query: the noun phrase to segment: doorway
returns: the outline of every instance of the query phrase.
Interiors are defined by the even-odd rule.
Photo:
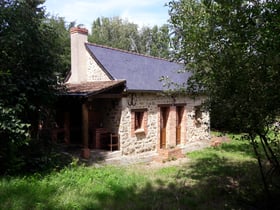
[[[166,131],[168,119],[169,111],[169,107],[160,107],[160,148],[162,149],[166,148]]]

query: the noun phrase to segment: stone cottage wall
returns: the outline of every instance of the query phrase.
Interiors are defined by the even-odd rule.
[[[174,143],[176,142],[175,135],[176,117],[173,112],[177,109],[171,104],[180,105],[180,106],[184,104],[185,109],[183,117],[183,124],[182,139],[180,147],[185,147],[190,142],[202,140],[206,140],[210,138],[209,127],[210,125],[208,112],[203,112],[198,124],[195,118],[195,107],[201,104],[202,98],[194,100],[187,97],[178,97],[174,100],[170,97],[164,96],[159,94],[143,93],[137,93],[135,96],[135,105],[128,105],[131,99],[129,94],[128,97],[122,99],[121,103],[122,107],[121,116],[118,132],[120,135],[121,150],[123,155],[139,154],[145,152],[159,150],[160,126],[160,121],[159,123],[160,116],[159,112],[160,110],[159,105],[170,106],[169,121],[167,128],[167,145],[175,146]],[[142,133],[134,135],[131,134],[131,110],[135,109],[147,109],[148,118],[147,121],[147,133]]]
[[[203,99],[204,98],[200,98],[193,100],[189,100],[188,104],[187,105],[187,137],[186,135],[187,142],[192,142],[197,141],[210,139],[210,117],[209,112],[202,109],[201,118],[197,119],[195,117],[195,108],[196,106],[200,106]]]
[[[120,134],[120,141],[121,151],[123,155],[127,155],[140,154],[144,152],[159,150],[160,134],[160,106],[169,106],[169,117],[166,131],[167,141],[167,147],[172,147],[176,146],[176,109],[176,105],[184,106],[184,110],[181,136],[182,136],[181,144],[177,146],[182,148],[187,147],[188,143],[191,142],[210,139],[210,124],[209,113],[204,111],[199,118],[197,118],[195,109],[200,105],[203,98],[192,99],[185,96],[173,98],[162,94],[148,93],[136,93],[134,100],[135,103],[131,103],[131,93],[121,99],[108,99],[103,101],[100,109],[104,116],[102,116],[104,126],[111,132]],[[106,74],[87,52],[87,81],[107,81],[111,79]],[[136,110],[138,109],[143,109],[147,110],[147,130],[148,131],[136,134],[132,134],[132,119],[131,110]]]
[[[107,98],[106,103],[103,104],[104,116],[103,115],[104,125],[108,130],[109,132],[117,134],[120,132],[118,132],[121,119],[122,109],[121,103],[121,99],[108,99]]]
[[[87,63],[88,63],[87,68],[87,80],[88,82],[97,81],[108,81],[110,80],[108,76],[106,74],[101,68],[94,60],[90,55],[91,54],[87,53],[87,58],[88,56]]]

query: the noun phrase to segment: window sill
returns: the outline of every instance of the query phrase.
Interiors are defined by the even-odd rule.
[[[136,132],[133,133],[138,134],[145,133],[145,130],[142,128],[140,128],[134,131]]]

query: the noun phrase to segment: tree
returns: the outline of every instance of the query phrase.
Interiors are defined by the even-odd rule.
[[[170,43],[169,36],[169,30],[168,25],[164,25],[160,27],[156,26],[151,27],[153,28],[147,27],[142,27],[139,34],[140,34],[140,39],[139,48],[141,49],[140,52],[147,55],[164,58],[169,58],[169,47]]]
[[[36,0],[23,1],[19,0],[4,0],[0,2],[0,96],[0,153],[1,173],[5,173],[9,169],[15,170],[21,168],[24,164],[24,159],[22,152],[22,146],[38,140],[38,124],[40,120],[41,111],[46,107],[48,107],[54,102],[61,69],[64,64],[61,60],[60,54],[63,50],[57,30],[52,26],[46,18],[43,7],[39,5],[44,1]]]
[[[56,38],[54,39],[55,41],[54,45],[56,50],[56,57],[57,55],[60,62],[57,63],[57,65],[56,70],[60,77],[61,78],[65,78],[70,70],[71,68],[71,59],[70,38],[70,28],[75,25],[75,22],[70,22],[68,25],[63,17],[53,16],[50,17],[46,16],[45,20],[45,24],[53,30],[55,30],[55,34]]]
[[[227,129],[245,131],[247,139],[251,141],[254,150],[260,167],[265,189],[268,193],[270,186],[268,180],[280,172],[279,131],[279,122],[277,128],[276,123],[280,113],[280,73],[279,69],[280,65],[280,3],[276,0],[266,0],[262,1],[246,0],[229,1],[225,0],[206,0],[202,1],[192,0],[182,0],[178,1],[171,1],[169,5],[173,36],[174,56],[185,63],[187,69],[193,72],[193,76],[189,82],[189,91],[193,93],[202,90],[209,96],[209,107],[211,111],[211,116],[215,121],[216,125]]]
[[[95,19],[93,22],[92,27],[92,35],[89,36],[89,41],[98,44],[125,50],[143,54],[165,58],[169,58],[169,29],[167,25],[164,25],[160,27],[156,26],[152,28],[146,27],[139,28],[138,24],[131,23],[126,20],[122,20],[121,18],[117,17],[111,18],[104,17]]]
[[[138,36],[137,25],[133,23],[129,23],[128,21],[124,21],[118,17],[110,18],[103,17],[101,18],[97,18],[94,22],[93,20],[92,29],[92,35],[88,37],[90,41],[95,43],[125,50],[138,52],[137,46],[136,43],[138,39]]]

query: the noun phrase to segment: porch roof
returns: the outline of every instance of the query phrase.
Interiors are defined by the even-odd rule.
[[[88,97],[91,96],[103,93],[107,91],[113,90],[115,88],[123,86],[123,88],[126,82],[125,80],[114,80],[112,81],[100,81],[88,82],[76,84],[70,83],[66,84],[66,91],[65,95],[82,96]],[[120,92],[121,92],[124,90],[122,89]]]

